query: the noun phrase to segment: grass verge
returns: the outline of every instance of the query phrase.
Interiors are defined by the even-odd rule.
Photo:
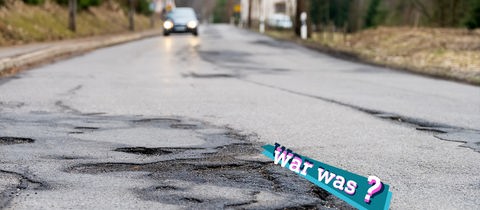
[[[341,33],[316,33],[312,34],[312,38],[307,40],[302,40],[298,38],[290,31],[267,31],[266,34],[276,39],[292,41],[321,51],[367,63],[398,69],[406,70],[425,75],[464,82],[476,85],[480,85],[480,30],[471,31],[460,29],[418,28],[394,27],[378,27],[380,28],[365,30],[357,33],[345,35]]]
[[[77,12],[77,32],[73,32],[68,29],[68,12],[66,7],[63,7],[51,1],[46,1],[42,6],[33,6],[24,4],[22,1],[13,1],[0,8],[0,46],[5,46],[23,44],[34,42],[40,42],[76,38],[110,34],[119,33],[128,31],[128,19],[125,11],[118,4],[113,1],[107,1],[99,7],[91,7],[84,11]],[[142,15],[135,15],[135,26],[138,31],[150,28],[150,18]]]

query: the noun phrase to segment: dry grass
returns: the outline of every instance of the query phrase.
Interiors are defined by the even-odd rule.
[[[93,7],[86,11],[79,12],[77,18],[77,32],[74,33],[67,29],[68,19],[67,8],[55,4],[48,1],[42,6],[34,6],[26,5],[20,1],[15,1],[6,7],[0,8],[0,46],[14,45],[18,44],[74,38],[108,34],[124,32],[128,31],[128,20],[124,11],[117,5],[103,5],[100,7]],[[141,15],[136,15],[136,28],[140,30],[149,28],[149,18]]]
[[[480,31],[469,31],[462,29],[415,28],[389,27],[380,27],[345,36],[340,33],[319,33],[313,34],[312,39],[302,42],[306,44],[314,44],[331,49],[354,54],[365,61],[396,68],[405,69],[424,74],[463,81],[475,84],[480,85]],[[294,39],[298,41],[291,32],[268,32],[269,35],[279,38],[288,39]]]

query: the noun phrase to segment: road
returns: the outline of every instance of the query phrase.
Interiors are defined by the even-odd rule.
[[[184,35],[151,38],[97,50],[77,57],[25,71],[12,77],[0,79],[0,209],[61,209],[148,208],[165,209],[188,208],[276,208],[299,207],[324,209],[333,208],[348,209],[347,205],[285,169],[278,167],[261,155],[261,145],[278,142],[301,154],[364,176],[375,175],[390,185],[393,193],[392,209],[478,209],[480,192],[480,88],[469,85],[341,60],[291,43],[277,41],[255,33],[225,25],[203,26],[199,37]]]

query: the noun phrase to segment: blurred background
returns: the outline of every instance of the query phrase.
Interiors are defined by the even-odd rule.
[[[401,27],[418,27],[464,29],[474,30],[480,26],[480,0],[76,0],[79,26],[75,35],[66,30],[65,24],[68,17],[68,10],[69,0],[0,0],[0,29],[2,33],[0,37],[0,44],[4,45],[25,42],[97,34],[120,31],[128,28],[128,14],[130,5],[134,7],[139,30],[144,29],[150,26],[150,16],[153,20],[162,18],[162,14],[176,7],[193,7],[203,22],[218,23],[229,23],[245,27],[258,27],[263,19],[266,24],[267,29],[297,29],[300,24],[299,16],[302,11],[307,13],[308,30],[312,32],[337,32],[354,33],[362,30],[380,26]]]
[[[353,55],[369,62],[458,80],[480,85],[480,31],[480,0],[0,0],[0,46],[9,46],[37,42],[41,42],[153,29],[159,29],[166,13],[177,7],[194,7],[200,21],[204,24],[217,23],[230,24],[236,27],[247,28],[281,40],[286,40]],[[307,40],[300,39],[302,22],[299,17],[303,11],[306,15]],[[71,3],[76,1],[76,7],[72,8]],[[72,23],[72,16],[76,17]]]

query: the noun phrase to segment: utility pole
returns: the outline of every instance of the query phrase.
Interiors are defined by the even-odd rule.
[[[252,19],[251,15],[252,11],[252,0],[249,0],[248,3],[248,15],[247,24],[248,28],[251,28],[252,23]]]
[[[129,27],[130,31],[134,31],[135,30],[134,19],[135,10],[134,5],[135,7],[134,2],[134,0],[129,0],[129,14],[128,12],[129,18]]]
[[[69,0],[69,26],[68,26],[71,31],[76,32],[76,18],[77,4],[77,0]]]

